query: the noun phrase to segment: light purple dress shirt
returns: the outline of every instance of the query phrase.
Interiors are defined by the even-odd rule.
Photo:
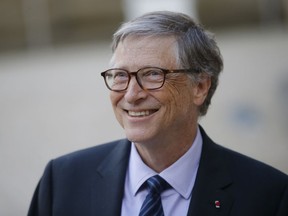
[[[158,174],[172,186],[172,188],[162,192],[161,197],[164,212],[164,216],[187,215],[192,194],[192,190],[194,185],[199,164],[202,147],[202,137],[198,128],[196,137],[193,144],[187,152],[173,164]],[[126,175],[125,185],[121,216],[135,216],[139,215],[140,209],[145,198],[148,192],[146,189],[140,191],[139,189],[144,182],[149,178],[159,173],[157,173],[150,168],[143,162],[136,149],[134,143],[132,143],[130,158]]]

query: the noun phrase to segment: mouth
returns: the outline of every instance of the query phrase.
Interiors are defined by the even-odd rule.
[[[158,110],[148,110],[136,111],[132,111],[126,110],[126,112],[127,112],[129,116],[134,117],[144,117],[149,116],[156,112]]]

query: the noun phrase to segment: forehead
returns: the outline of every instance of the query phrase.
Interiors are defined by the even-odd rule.
[[[113,55],[110,63],[112,67],[119,67],[129,69],[133,68],[136,70],[142,67],[153,66],[161,67],[165,68],[176,67],[178,61],[177,48],[177,44],[175,38],[171,36],[155,37],[157,36],[149,37],[143,37],[129,36],[119,43]]]

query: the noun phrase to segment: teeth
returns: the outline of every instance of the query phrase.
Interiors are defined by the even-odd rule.
[[[128,111],[128,114],[131,116],[139,117],[140,116],[147,116],[151,113],[148,111],[143,111],[139,112],[133,111]]]

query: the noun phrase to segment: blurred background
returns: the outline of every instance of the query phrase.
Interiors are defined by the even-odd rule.
[[[110,45],[112,34],[122,22],[149,11],[158,10],[168,10],[185,12],[193,17],[214,33],[224,59],[224,70],[220,78],[220,84],[207,115],[200,122],[216,142],[267,163],[288,174],[288,0],[282,0],[152,0],[45,0],[0,0],[0,216],[17,216],[26,215],[33,192],[47,162],[51,159],[76,150],[124,137],[122,130],[114,118],[109,99],[109,94],[99,73],[108,68],[108,62],[111,56]]]

